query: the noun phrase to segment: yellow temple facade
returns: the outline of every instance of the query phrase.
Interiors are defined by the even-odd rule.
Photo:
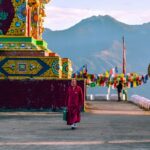
[[[54,78],[59,79],[63,79],[61,78],[67,79],[71,78],[72,72],[72,68],[71,61],[67,58],[62,58],[57,54],[53,52],[47,48],[47,44],[42,38],[42,34],[44,31],[43,23],[44,19],[42,19],[46,16],[44,10],[45,6],[50,0],[0,0],[0,79],[10,78],[15,79],[24,79],[28,78],[43,79],[47,78],[52,79]]]

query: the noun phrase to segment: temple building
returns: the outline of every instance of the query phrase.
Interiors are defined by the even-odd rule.
[[[71,78],[72,72],[72,68],[71,61],[67,58],[62,58],[57,54],[48,49],[47,44],[42,38],[42,34],[44,30],[43,25],[45,14],[44,7],[50,0],[0,0],[0,79],[25,79],[29,78],[42,79],[67,79]]]

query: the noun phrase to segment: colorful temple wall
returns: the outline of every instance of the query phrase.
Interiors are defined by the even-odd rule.
[[[71,78],[72,76],[72,68],[71,70],[72,66],[71,61],[67,58],[62,58],[62,78]]]
[[[26,0],[19,0],[21,1],[13,0],[1,0],[0,3],[0,35],[5,35],[10,36],[12,35],[19,36],[17,35],[21,36],[26,35],[26,9],[27,5]]]
[[[67,89],[70,84],[70,80],[72,73],[72,66],[71,61],[67,58],[61,58],[57,53],[53,52],[47,48],[47,44],[42,38],[42,34],[44,30],[43,25],[43,17],[45,17],[44,6],[50,0],[0,0],[0,108],[12,108],[10,109],[27,108],[37,109],[46,108],[59,108],[65,106],[66,94]],[[80,80],[79,84],[85,92],[85,85],[84,80]]]
[[[43,25],[43,19],[45,16],[44,8],[45,4],[49,2],[49,0],[0,0],[0,78],[22,79],[29,78],[38,78],[42,79],[47,78],[62,78],[67,79],[71,78],[72,70],[71,61],[67,58],[63,59],[57,54],[53,52],[47,48],[47,44],[42,38],[42,34],[44,30]]]
[[[46,0],[0,0],[0,35],[15,36],[25,36],[32,37],[36,39],[42,39],[42,34],[44,30],[43,25],[43,17],[45,17],[44,6],[44,5],[50,1]]]
[[[26,78],[40,77],[45,78],[43,77],[58,78],[62,78],[62,70],[58,67],[62,65],[61,58],[57,56],[53,57],[16,57],[17,56],[9,57],[2,57],[1,55],[0,60],[0,69],[1,75],[0,73],[0,78],[6,79],[7,78],[15,78],[19,79]]]

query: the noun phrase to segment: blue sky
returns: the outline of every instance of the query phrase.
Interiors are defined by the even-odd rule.
[[[122,22],[129,24],[140,24],[148,22],[150,22],[150,0],[52,0],[50,3],[45,6],[46,8],[46,16],[44,26],[49,28],[53,30],[60,30],[68,28],[79,22],[81,20],[94,15],[109,15],[113,17]]]

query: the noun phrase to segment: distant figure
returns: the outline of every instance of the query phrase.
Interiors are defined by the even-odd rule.
[[[122,82],[120,80],[119,83],[117,86],[118,97],[118,101],[122,100],[121,99],[121,94],[123,87]]]
[[[77,82],[75,78],[74,77],[71,81],[71,85],[68,89],[67,96],[67,112],[68,110],[67,115],[67,125],[71,125],[71,129],[73,129],[77,128],[77,123],[80,122],[80,114],[81,108],[83,105],[84,100],[83,99],[83,93],[81,87],[77,85]]]

